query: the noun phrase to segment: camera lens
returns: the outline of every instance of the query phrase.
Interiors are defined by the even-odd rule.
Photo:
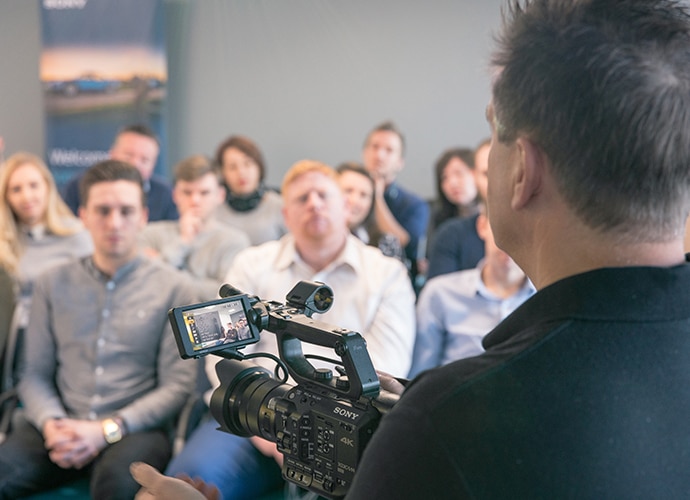
[[[251,366],[236,360],[221,360],[216,366],[216,370],[222,385],[213,392],[210,404],[211,413],[224,431],[246,437],[256,435],[275,442],[275,411],[269,408],[268,403],[272,398],[283,396],[291,387],[286,384],[282,384],[273,378],[268,370],[258,366]]]

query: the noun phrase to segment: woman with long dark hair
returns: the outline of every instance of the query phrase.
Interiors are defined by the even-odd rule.
[[[430,223],[430,232],[446,220],[455,217],[465,217],[478,214],[478,192],[474,177],[474,151],[467,148],[453,148],[445,151],[437,161],[435,167],[437,198]]]

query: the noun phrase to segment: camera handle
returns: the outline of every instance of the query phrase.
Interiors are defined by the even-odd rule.
[[[366,348],[366,341],[359,333],[343,328],[330,325],[311,319],[312,314],[326,312],[333,304],[333,291],[324,283],[313,281],[299,281],[286,296],[287,305],[269,301],[262,301],[256,296],[248,296],[253,308],[246,312],[248,320],[260,330],[268,330],[276,335],[280,358],[286,363],[288,372],[298,384],[305,383],[324,387],[337,394],[352,400],[356,400],[363,396],[374,398],[379,394],[379,380]],[[302,341],[333,349],[341,359],[346,375],[334,378],[332,370],[315,368],[305,357],[301,345]],[[219,291],[221,297],[227,297],[243,293],[230,284],[224,284]]]
[[[280,357],[285,361],[289,374],[299,383],[310,383],[325,387],[338,394],[352,400],[365,396],[375,398],[379,392],[379,380],[366,348],[366,341],[359,333],[343,328],[316,321],[294,309],[281,309],[268,312],[268,324],[266,329],[276,334]],[[338,377],[334,379],[330,370],[316,369],[307,359],[302,350],[302,341],[312,344],[332,348],[340,358],[347,377]]]

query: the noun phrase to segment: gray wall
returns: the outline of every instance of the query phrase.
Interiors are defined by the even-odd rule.
[[[6,153],[23,150],[42,154],[44,142],[41,87],[39,81],[40,26],[38,1],[14,0],[0,0],[0,136],[4,137],[6,145]]]
[[[368,130],[383,120],[392,119],[401,127],[407,138],[407,165],[400,180],[426,197],[433,196],[433,164],[444,148],[463,145],[472,146],[489,133],[483,114],[489,95],[488,56],[492,46],[491,34],[499,27],[499,0],[351,0],[165,0],[168,33],[169,81],[168,125],[170,161],[174,162],[196,152],[212,154],[218,143],[230,134],[242,133],[256,139],[267,158],[269,184],[278,185],[283,173],[295,161],[309,157],[335,165],[342,161],[360,159],[362,142]],[[43,152],[42,99],[37,75],[40,49],[39,0],[0,0],[0,121],[0,135],[5,137],[8,153],[22,149]]]

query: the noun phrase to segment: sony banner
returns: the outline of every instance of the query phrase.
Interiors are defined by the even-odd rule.
[[[43,46],[40,65],[40,76],[44,92],[45,114],[46,160],[59,186],[64,186],[68,180],[96,162],[106,158],[114,137],[121,127],[136,124],[145,124],[157,133],[161,142],[161,151],[156,168],[158,174],[167,177],[164,116],[167,78],[163,9],[162,0],[39,0],[41,4]]]

